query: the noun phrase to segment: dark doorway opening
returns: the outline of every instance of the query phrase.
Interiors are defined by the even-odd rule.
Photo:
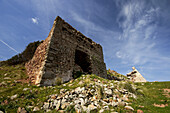
[[[91,65],[90,56],[84,52],[80,51],[81,50],[76,50],[75,53],[75,65],[81,66],[80,67],[84,73],[86,73],[91,74],[92,72]]]

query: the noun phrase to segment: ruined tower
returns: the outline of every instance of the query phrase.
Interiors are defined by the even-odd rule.
[[[105,78],[106,76],[106,67],[103,58],[103,53],[101,45],[98,44],[94,42],[89,38],[85,37],[85,36],[63,20],[58,16],[55,20],[52,28],[47,38],[38,46],[32,59],[28,62],[27,62],[25,66],[28,74],[31,81],[32,82],[37,85],[46,85],[44,86],[52,85],[56,85],[56,81],[59,77],[64,82],[68,81],[72,79],[73,72],[78,71],[82,71],[86,73],[92,74],[96,74],[97,75]]]
[[[130,81],[137,82],[148,82],[146,80],[139,72],[135,67],[132,67],[133,71],[127,74],[127,78],[128,77]]]

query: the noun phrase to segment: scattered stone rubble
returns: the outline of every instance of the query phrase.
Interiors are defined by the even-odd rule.
[[[130,81],[137,82],[148,82],[146,80],[139,72],[135,67],[132,67],[133,71],[127,74],[127,78],[128,77]]]
[[[46,101],[41,109],[44,109],[46,112],[54,109],[58,111],[63,110],[65,111],[69,106],[74,106],[75,111],[78,113],[80,113],[84,111],[88,113],[90,113],[90,111],[98,111],[102,112],[105,110],[109,110],[111,105],[112,109],[113,112],[114,110],[113,108],[121,107],[120,106],[125,108],[127,110],[134,111],[134,110],[130,105],[130,103],[128,103],[129,99],[129,97],[136,98],[136,95],[135,95],[127,90],[125,89],[118,89],[116,85],[114,84],[118,84],[119,81],[115,81],[115,83],[109,81],[108,83],[104,83],[101,81],[97,79],[94,79],[94,82],[90,82],[90,83],[84,86],[80,87],[76,87],[76,88],[71,90],[61,89],[59,94],[56,94],[50,95],[48,100]]]

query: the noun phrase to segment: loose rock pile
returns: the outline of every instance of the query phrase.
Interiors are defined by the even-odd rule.
[[[81,87],[77,87],[77,88],[71,90],[63,89],[60,90],[60,94],[56,94],[50,95],[46,103],[45,101],[43,107],[40,109],[44,109],[47,112],[53,110],[53,109],[58,110],[66,111],[69,107],[69,106],[73,106],[73,107],[77,113],[80,113],[84,111],[88,113],[91,111],[102,112],[105,110],[113,109],[110,111],[114,111],[114,108],[121,107],[119,106],[124,107],[124,109],[133,111],[134,109],[130,106],[130,103],[128,103],[130,97],[137,98],[135,97],[137,96],[130,92],[125,89],[117,89],[117,88],[114,83],[111,82],[107,83],[102,83],[102,81],[95,79],[94,79],[92,83],[87,84]],[[78,82],[81,83],[79,82],[83,83],[83,81]],[[119,81],[114,81],[117,82]]]

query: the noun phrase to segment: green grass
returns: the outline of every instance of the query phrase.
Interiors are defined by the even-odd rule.
[[[1,111],[10,112],[17,112],[18,107],[22,107],[26,108],[27,111],[32,112],[33,109],[27,108],[27,106],[37,106],[41,108],[43,104],[43,102],[47,101],[47,100],[51,94],[58,94],[61,88],[62,89],[71,90],[77,87],[82,87],[89,86],[89,84],[95,84],[94,80],[99,80],[104,84],[108,84],[113,83],[115,87],[113,88],[116,89],[126,89],[130,92],[134,93],[138,97],[137,99],[131,98],[130,98],[129,102],[133,104],[129,105],[131,106],[135,109],[135,113],[138,109],[140,109],[145,113],[170,113],[170,102],[169,98],[168,98],[163,95],[163,90],[161,89],[167,88],[165,89],[170,89],[170,82],[156,82],[138,83],[134,84],[131,82],[123,82],[125,81],[117,82],[113,81],[115,80],[110,80],[104,79],[95,75],[81,75],[72,82],[68,82],[64,85],[60,85],[51,87],[39,87],[32,85],[28,83],[21,83],[23,82],[16,83],[17,80],[24,80],[28,79],[28,77],[25,72],[25,69],[23,65],[16,65],[14,66],[1,66],[0,69],[0,83],[5,83],[5,85],[0,86],[0,109]],[[116,111],[123,113],[128,112],[123,109],[125,108],[118,107],[116,108],[109,106],[110,109],[114,109]],[[168,104],[168,106],[161,108],[153,106],[154,102],[156,104]],[[99,87],[98,92],[99,96],[104,97],[103,92],[102,94],[103,89]],[[74,107],[75,106],[71,106],[67,108],[67,111],[73,112],[74,113],[75,112]],[[14,95],[17,94],[18,96],[16,99],[12,100],[9,98]],[[105,113],[109,113],[111,111],[106,109]],[[24,88],[30,88],[26,91],[23,91]],[[8,101],[8,103],[4,104],[5,101]],[[52,110],[53,113],[57,112],[54,110]],[[7,77],[11,79],[3,79]],[[144,105],[144,108],[139,107]],[[45,112],[42,110],[38,111],[41,112]],[[119,92],[118,95],[122,96]],[[136,88],[133,87],[135,86]],[[88,87],[91,88],[93,87]]]
[[[143,86],[142,83],[138,83],[136,84],[138,87],[143,89],[143,92],[144,96],[140,96],[137,100],[133,100],[132,104],[133,108],[137,110],[137,109],[141,109],[144,113],[170,113],[170,99],[163,95],[164,92],[163,89],[170,89],[170,82],[147,82],[146,84],[145,82]],[[153,105],[154,103],[157,104],[168,104],[168,106],[162,108],[160,107],[156,107]],[[144,108],[142,108],[139,106],[144,106]]]
[[[27,83],[17,83],[14,81],[28,79],[28,77],[25,72],[25,69],[23,65],[16,65],[14,66],[4,66],[0,67],[0,74],[1,80],[0,78],[0,83],[5,83],[5,85],[1,86],[0,87],[0,109],[1,111],[12,112],[16,112],[19,106],[20,107],[25,107],[29,105],[32,106],[37,106],[40,108],[43,104],[44,101],[48,99],[48,95],[53,94],[59,93],[59,89],[61,89],[61,86],[55,86],[58,88],[52,87],[39,87],[31,85],[30,85]],[[17,94],[18,96],[16,99],[12,100],[9,98],[14,95]],[[22,90],[25,88],[29,88],[29,90],[25,91]],[[8,103],[9,104],[3,104],[7,99]],[[6,77],[10,77],[10,79],[3,79]],[[31,111],[31,109],[26,109],[29,111]]]

